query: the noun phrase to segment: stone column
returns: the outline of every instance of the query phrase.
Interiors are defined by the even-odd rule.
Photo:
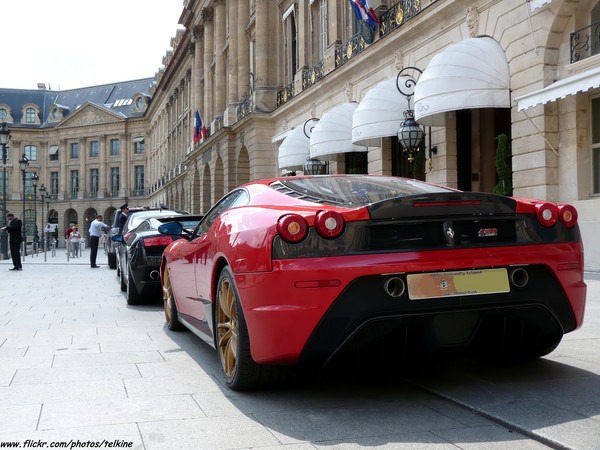
[[[106,144],[107,139],[106,136],[98,136],[99,148],[99,179],[98,198],[105,198],[108,191],[109,191],[107,183],[108,175],[107,173],[109,169],[107,165],[107,156],[108,150]]]
[[[79,163],[80,161],[79,170],[79,181],[78,198],[81,199],[85,198],[88,186],[87,181],[88,179],[86,171],[86,163],[88,155],[86,146],[87,142],[86,138],[81,138],[78,140],[79,146]]]
[[[202,118],[205,123],[213,118],[214,116],[212,93],[212,88],[213,82],[211,70],[214,54],[214,36],[213,13],[212,8],[203,8],[201,12],[202,23],[204,24],[204,95],[202,113]]]
[[[61,140],[59,146],[60,173],[59,189],[58,196],[57,194],[59,200],[64,200],[67,196],[67,192],[69,192],[68,177],[69,174],[67,168],[67,161],[69,157],[69,150],[67,140]],[[64,149],[61,154],[60,149]]]
[[[276,72],[275,70],[271,71],[269,58],[271,38],[269,32],[269,28],[274,22],[271,17],[270,10],[276,11],[268,0],[256,0],[256,31],[255,54],[256,64],[254,102],[255,108],[259,111],[272,111],[276,103],[276,93],[273,87],[274,83],[273,77]]]
[[[238,100],[247,99],[250,92],[250,68],[249,63],[250,53],[249,40],[245,30],[249,20],[249,7],[248,0],[237,0],[237,30],[238,28],[237,45],[237,65],[235,66],[237,70],[237,78]]]
[[[193,36],[194,47],[193,82],[193,103],[190,109],[193,115],[195,111],[201,108],[202,96],[203,96],[202,89],[204,50],[203,42],[202,42],[204,35],[204,28],[198,25],[195,25],[192,30]]]
[[[214,32],[215,39],[214,43],[215,61],[215,87],[214,112],[215,116],[224,114],[226,103],[226,88],[227,84],[226,63],[223,51],[225,47],[226,19],[226,10],[224,0],[218,0],[214,2],[215,15]]]

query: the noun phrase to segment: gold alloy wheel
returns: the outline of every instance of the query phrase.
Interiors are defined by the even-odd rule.
[[[238,357],[238,337],[239,333],[236,306],[236,296],[232,285],[229,279],[223,278],[219,286],[218,295],[217,324],[217,346],[222,367],[227,377],[231,378],[235,373]]]
[[[174,308],[173,307],[173,297],[171,284],[170,280],[169,271],[165,268],[162,291],[163,291],[164,310],[165,316],[165,321],[168,325],[172,325],[172,316]]]

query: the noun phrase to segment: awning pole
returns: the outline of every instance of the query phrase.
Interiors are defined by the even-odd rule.
[[[548,146],[549,146],[557,157],[559,157],[560,156],[558,152],[546,138],[544,133],[540,130],[532,119],[526,112],[525,110],[521,111],[524,113],[534,127],[543,138]]]

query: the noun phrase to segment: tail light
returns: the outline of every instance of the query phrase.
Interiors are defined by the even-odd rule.
[[[277,230],[282,239],[288,242],[293,243],[299,242],[305,238],[308,232],[308,226],[305,219],[301,216],[297,214],[288,214],[280,217],[277,223]]]
[[[126,233],[123,237],[123,238],[126,243],[131,236],[131,233]]]
[[[571,205],[566,204],[558,206],[558,216],[563,224],[568,228],[572,228],[576,225],[578,218],[578,214],[576,209]]]
[[[159,246],[166,246],[172,242],[173,238],[170,236],[164,235],[159,236],[144,238],[144,244],[146,247]]]
[[[319,211],[316,216],[315,227],[318,233],[325,238],[332,239],[339,237],[344,229],[344,220],[341,214],[335,211]]]
[[[540,203],[536,205],[536,214],[539,222],[543,225],[547,227],[551,227],[555,224],[558,217],[558,208],[555,204],[551,203]]]

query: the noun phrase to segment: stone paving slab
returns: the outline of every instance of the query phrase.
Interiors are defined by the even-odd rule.
[[[164,314],[160,305],[127,306],[114,271],[107,268],[105,255],[99,255],[100,269],[90,269],[85,257],[77,260],[26,258],[23,272],[8,272],[9,262],[0,261],[0,428],[0,442],[38,439],[44,442],[123,440],[142,450],[182,449],[341,450],[365,448],[392,449],[538,449],[547,447],[516,431],[486,418],[470,407],[485,408],[502,420],[522,423],[549,437],[565,437],[575,449],[600,448],[599,381],[600,357],[596,351],[600,328],[600,283],[594,289],[585,328],[568,336],[551,358],[538,361],[546,369],[531,372],[520,370],[482,371],[466,380],[465,370],[455,368],[420,382],[441,396],[431,396],[403,380],[377,385],[350,380],[346,385],[335,380],[251,393],[232,392],[223,385],[216,352],[191,333],[175,333],[163,328]],[[543,413],[531,414],[533,402],[544,405]],[[444,395],[468,406],[460,407],[443,400]],[[570,400],[561,403],[556,391],[564,392]]]

